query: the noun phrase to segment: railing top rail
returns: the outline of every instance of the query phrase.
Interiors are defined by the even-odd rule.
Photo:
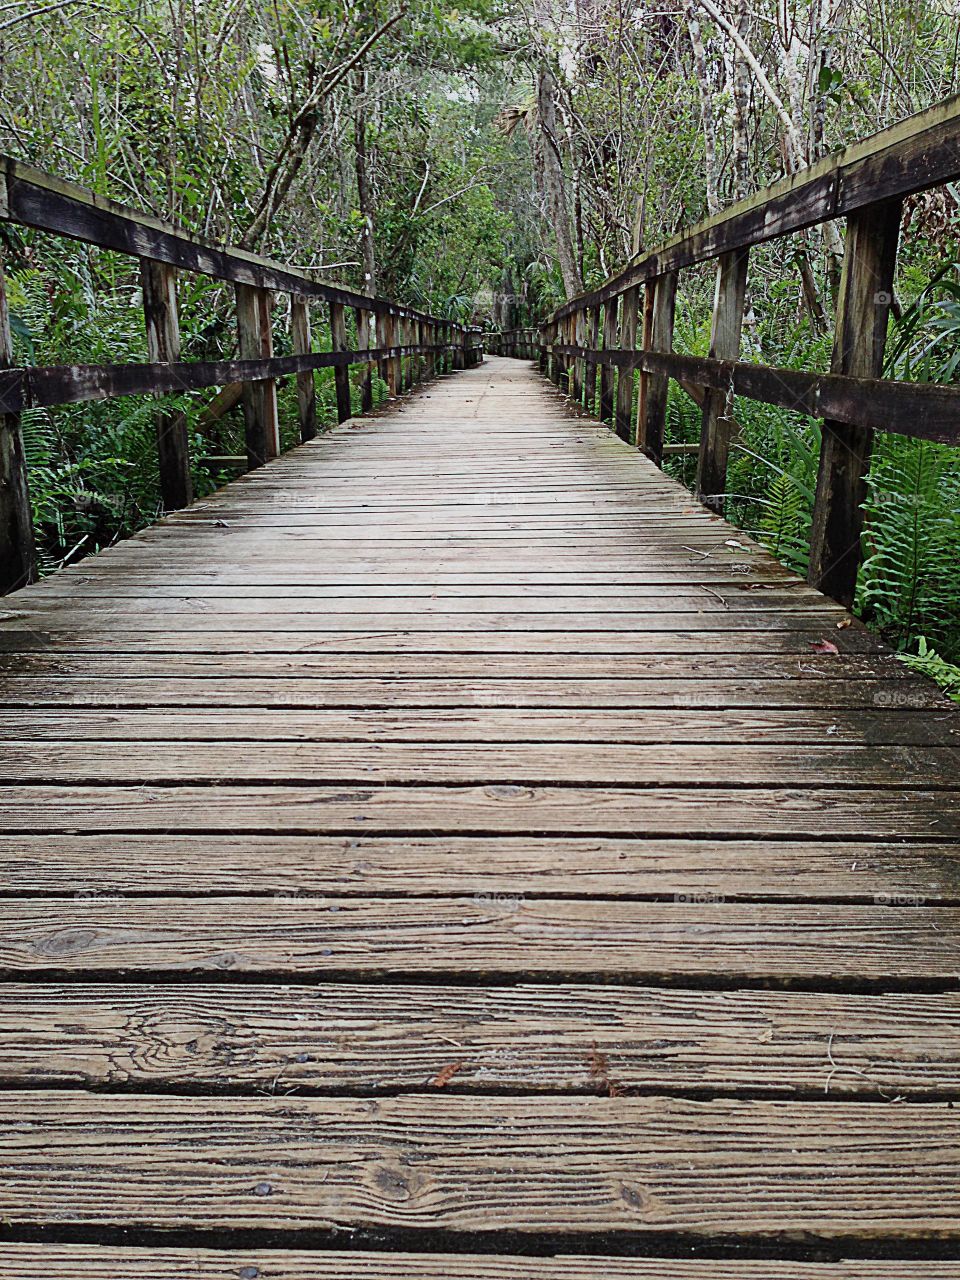
[[[319,282],[278,262],[247,251],[202,238],[178,226],[99,195],[75,183],[34,168],[6,155],[0,155],[0,219],[142,258],[155,260],[196,274],[343,305],[379,314],[439,323],[448,321],[386,299],[362,294],[339,285]]]
[[[960,177],[960,95],[956,95],[815,163],[677,234],[659,247],[640,256],[594,290],[583,293],[557,308],[549,320],[555,322],[588,307],[599,306],[636,285],[677,269],[715,258],[731,250],[752,246],[839,217],[872,204],[914,193]]]

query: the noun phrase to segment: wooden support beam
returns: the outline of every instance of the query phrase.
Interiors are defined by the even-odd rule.
[[[597,392],[597,379],[599,368],[598,362],[594,354],[599,346],[600,324],[600,307],[587,308],[584,319],[584,345],[588,352],[585,362],[585,384],[583,404],[587,412],[592,414],[596,412]]]
[[[268,460],[277,457],[280,452],[279,416],[277,399],[276,382],[274,378],[267,378],[258,383],[261,398]],[[259,357],[264,360],[271,360],[274,356],[273,325],[273,293],[267,289],[258,289],[256,293],[257,299],[260,352]]]
[[[631,368],[620,367],[618,374],[615,411],[615,433],[622,439],[629,442],[632,437],[632,423],[634,388],[634,372]],[[630,350],[635,349],[637,334],[640,287],[634,286],[626,291],[622,298],[619,344],[622,349]]]
[[[243,382],[243,404],[248,465],[252,470],[279,454],[279,433],[275,381],[271,379]],[[270,321],[270,299],[266,290],[238,283],[236,290],[238,333],[238,352],[241,360],[260,361],[273,357],[272,328]]]
[[[730,445],[736,433],[736,421],[732,415],[733,385],[726,392],[707,388],[703,405],[697,483],[697,490],[707,505],[718,511],[722,510]],[[749,249],[735,249],[721,256],[718,263],[709,356],[716,359],[734,361],[739,358],[749,259]]]
[[[181,345],[177,305],[176,270],[167,264],[141,258],[141,281],[149,360],[154,363],[176,363],[181,359]],[[160,407],[155,414],[161,500],[165,510],[177,510],[189,506],[193,499],[187,418],[182,412]]]
[[[351,403],[349,366],[339,366],[334,369],[334,377],[338,422],[343,422],[351,417]],[[345,309],[342,303],[330,302],[331,350],[337,352],[348,350],[346,328]]]
[[[600,399],[599,416],[602,421],[613,424],[616,375],[616,370],[613,365],[605,364],[601,367],[600,386]],[[603,347],[607,350],[617,349],[619,345],[619,325],[618,321],[619,297],[610,298],[604,305],[603,336]]]
[[[374,317],[373,313],[362,308],[356,308],[355,313],[357,336],[357,346],[360,351],[366,351],[378,343],[373,329]],[[365,360],[361,366],[360,384],[361,412],[365,414],[371,412],[373,408],[373,363]]]
[[[6,594],[36,580],[36,558],[27,472],[20,413],[5,411],[3,397],[4,385],[0,378],[0,593]],[[13,367],[12,336],[3,269],[0,264],[0,371]]]
[[[832,366],[833,373],[873,379],[881,375],[901,222],[902,200],[897,198],[861,210],[848,219]],[[873,434],[869,427],[826,420],[823,427],[817,486],[814,506],[808,578],[811,584],[846,606],[853,602],[860,559],[864,501]]]
[[[639,424],[639,446],[647,456],[659,466],[662,459],[669,380],[666,374],[641,374],[641,384],[643,388],[643,416]],[[677,281],[677,272],[667,272],[653,282],[651,308],[649,314],[649,335],[645,334],[644,347],[654,351],[668,352],[672,349]]]
[[[313,370],[304,370],[296,375],[298,410],[301,441],[305,442],[317,436],[315,375]],[[309,354],[312,349],[312,342],[308,301],[304,295],[294,295],[291,299],[291,336],[293,352],[297,354]]]
[[[585,357],[577,357],[572,361],[571,395],[579,403],[583,403],[585,391],[587,362]],[[578,310],[573,317],[573,335],[572,340],[575,345],[582,348],[586,345],[586,316],[583,310]]]

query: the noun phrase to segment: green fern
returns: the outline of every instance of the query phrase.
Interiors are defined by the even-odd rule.
[[[960,638],[960,579],[956,572],[960,542],[960,468],[945,448],[929,442],[886,436],[877,443],[870,475],[866,509],[865,558],[860,577],[859,605],[863,613],[901,646],[922,630],[952,653]]]
[[[778,558],[800,573],[806,573],[809,551],[809,510],[805,496],[794,477],[785,471],[777,474],[770,485],[765,498],[760,500],[764,508],[759,524],[758,532],[761,540]]]
[[[930,678],[955,701],[960,702],[960,666],[949,662],[928,645],[927,638],[919,637],[917,654],[898,654],[899,659],[912,670]]]

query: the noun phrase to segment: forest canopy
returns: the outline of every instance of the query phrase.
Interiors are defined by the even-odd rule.
[[[263,252],[318,276],[454,318],[499,327],[534,324],[565,298],[593,285],[677,229],[957,91],[960,9],[955,0],[466,0],[370,0],[343,4],[294,0],[21,0],[0,5],[0,150],[214,239]],[[960,472],[955,450],[886,436],[878,443],[871,480],[859,607],[895,644],[960,659]],[[30,412],[24,421],[43,562],[47,570],[114,540],[156,516],[151,405],[132,400]],[[116,255],[0,224],[19,362],[104,362],[145,358],[137,266]],[[952,380],[960,360],[957,193],[943,187],[908,200],[890,340],[889,373],[917,380]],[[829,224],[756,251],[752,261],[744,338],[744,358],[817,370],[827,368],[844,235],[842,225]],[[725,513],[761,536],[793,568],[805,570],[819,425],[764,405],[737,403],[744,436],[731,467]],[[185,359],[219,359],[236,351],[231,292],[213,280],[182,279],[180,300]],[[686,272],[678,305],[676,347],[697,355],[708,350],[712,268]],[[197,400],[185,405],[196,433],[196,455],[235,453],[236,415],[205,422]],[[697,407],[674,387],[668,429],[672,443],[692,443],[700,427]],[[221,478],[197,466],[200,490]],[[689,458],[672,466],[689,483]]]

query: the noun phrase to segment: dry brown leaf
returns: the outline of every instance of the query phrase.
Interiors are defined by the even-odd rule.
[[[438,1088],[445,1087],[449,1082],[463,1067],[463,1062],[457,1062],[446,1065],[431,1081],[432,1086]]]

